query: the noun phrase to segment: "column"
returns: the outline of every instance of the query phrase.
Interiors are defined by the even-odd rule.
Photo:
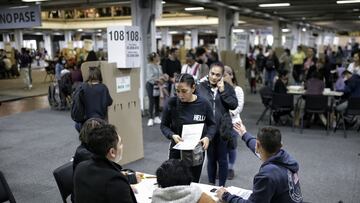
[[[73,35],[72,31],[65,31],[64,36],[65,39],[65,43],[67,43],[71,41],[72,41],[72,33]]]
[[[273,49],[279,47],[283,46],[282,45],[282,34],[280,26],[280,23],[278,19],[274,19],[276,20],[273,20],[272,30],[273,38],[273,43],[272,47]]]
[[[218,9],[218,20],[219,18],[218,26],[218,46],[219,54],[221,51],[230,50],[231,48],[232,25],[234,16],[234,15],[232,12],[222,7]]]
[[[300,42],[300,34],[301,30],[299,30],[298,26],[294,24],[292,24],[290,30],[291,28],[291,34],[293,37],[293,43],[291,51],[291,53],[296,53],[297,49],[297,45],[298,47],[301,43]]]
[[[163,45],[171,47],[172,45],[172,35],[169,34],[169,28],[165,27],[167,28],[161,28],[161,37],[162,45]]]
[[[96,33],[92,33],[93,48],[94,51],[98,51],[98,44],[97,37]]]
[[[146,70],[145,70],[147,63],[147,55],[152,52],[156,50],[155,16],[156,0],[146,0],[148,1],[140,0],[131,0],[132,25],[139,26],[141,34],[142,43],[142,60],[140,70],[140,91],[139,93],[141,110],[145,110],[144,105],[145,88],[145,76]]]
[[[44,40],[44,47],[47,51],[48,54],[50,58],[53,58],[53,52],[52,54],[53,48],[52,44],[51,35],[49,33],[45,33],[43,36]]]
[[[23,34],[22,30],[17,29],[14,31],[15,43],[15,47],[17,50],[21,50],[21,49],[23,46]]]
[[[192,29],[191,32],[191,47],[194,48],[198,47],[198,29]]]
[[[10,38],[8,33],[4,33],[2,34],[3,38],[3,42],[5,42],[3,43],[10,42]]]

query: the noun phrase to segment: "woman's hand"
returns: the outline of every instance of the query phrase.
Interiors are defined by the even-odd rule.
[[[175,134],[171,136],[173,137],[172,138],[175,142],[176,143],[181,142],[179,141],[183,141],[183,140],[179,135]]]
[[[222,197],[225,192],[227,192],[227,190],[223,187],[219,188],[216,192],[216,196],[221,200],[222,200]]]
[[[209,138],[207,137],[202,138],[199,142],[201,142],[204,149],[207,150],[207,149],[209,145]]]

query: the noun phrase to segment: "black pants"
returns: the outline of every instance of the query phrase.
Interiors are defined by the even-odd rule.
[[[191,166],[189,167],[192,174],[192,182],[194,182],[198,183],[200,179],[203,163],[197,166]],[[169,153],[169,159],[181,159],[180,150],[172,149],[172,147],[176,144],[172,141],[170,146]],[[204,155],[205,157],[205,154]]]
[[[298,84],[302,82],[304,75],[303,66],[302,64],[300,65],[294,65],[293,68],[293,77],[296,83]]]
[[[159,107],[160,97],[158,96],[153,97],[153,87],[154,85],[149,82],[147,82],[146,85],[146,90],[148,95],[149,101],[149,118],[154,118],[154,105],[155,107],[155,116],[159,116]]]

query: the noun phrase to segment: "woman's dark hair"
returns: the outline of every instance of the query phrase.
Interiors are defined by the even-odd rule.
[[[232,83],[236,85],[237,87],[238,84],[235,73],[233,68],[229,66],[225,66],[229,68],[230,68],[233,76],[232,81]]]
[[[220,62],[214,62],[216,63],[212,63],[209,69],[210,70],[214,67],[218,67],[222,68],[222,74],[224,74],[225,68],[224,69],[224,64]]]
[[[148,62],[153,62],[156,57],[158,54],[155,52],[153,52],[149,54],[147,58],[148,60]]]
[[[62,64],[62,60],[66,58],[62,57],[64,56],[60,56],[58,59],[57,63],[58,63]]]
[[[90,151],[95,154],[100,156],[105,157],[111,148],[117,148],[117,146],[119,139],[118,135],[114,126],[109,124],[105,124],[105,125],[95,128],[94,129],[90,131],[90,133],[88,137],[88,143],[89,151]]]
[[[99,81],[101,84],[102,80],[102,76],[101,71],[99,67],[89,67],[89,75],[87,81],[88,82],[95,81]]]
[[[87,145],[88,143],[88,137],[91,131],[92,130],[96,128],[104,125],[108,123],[104,120],[99,118],[90,118],[84,123],[82,127],[79,135],[79,139],[81,143]]]
[[[290,56],[291,54],[289,49],[287,48],[284,50],[287,55]]]
[[[275,128],[269,127],[263,127],[259,132],[257,136],[257,140],[259,141],[261,145],[265,150],[266,152],[271,154],[279,151],[282,145],[281,144],[281,134],[279,130]]]
[[[206,52],[205,48],[201,47],[197,47],[195,53],[196,57],[198,57],[204,54],[205,52],[206,54]]]
[[[170,159],[166,161],[162,163],[162,164],[156,171],[157,182],[160,187],[163,188],[182,185],[190,185],[190,184],[192,180],[192,176],[189,167],[187,167],[183,161],[179,159]]]
[[[185,83],[191,87],[193,87],[195,85],[195,81],[193,76],[189,74],[185,73],[186,74],[181,74],[176,77],[175,82],[176,83]]]
[[[86,61],[98,61],[98,59],[95,52],[94,51],[90,51],[87,56]]]

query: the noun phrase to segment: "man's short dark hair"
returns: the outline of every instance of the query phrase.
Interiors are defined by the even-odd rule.
[[[279,151],[282,145],[281,144],[281,134],[279,130],[275,128],[269,127],[263,127],[259,132],[257,136],[257,140],[259,141],[261,145],[265,150],[266,152],[271,153],[275,153]]]
[[[169,54],[171,54],[175,53],[178,49],[176,48],[171,48],[169,52]]]
[[[192,176],[190,170],[185,164],[182,160],[176,159],[170,159],[164,162],[163,162],[161,166],[156,170],[157,181],[160,187],[163,188],[174,186],[185,185],[190,185],[190,184],[192,180]]]
[[[206,52],[205,48],[201,47],[197,47],[196,50],[195,54],[196,56],[197,57],[198,57],[204,54],[205,52],[206,54]]]
[[[101,156],[105,157],[111,148],[115,148],[116,149],[119,139],[116,131],[115,126],[114,126],[110,124],[106,124],[97,128],[93,129],[88,137],[88,146],[90,151],[95,154]]]

